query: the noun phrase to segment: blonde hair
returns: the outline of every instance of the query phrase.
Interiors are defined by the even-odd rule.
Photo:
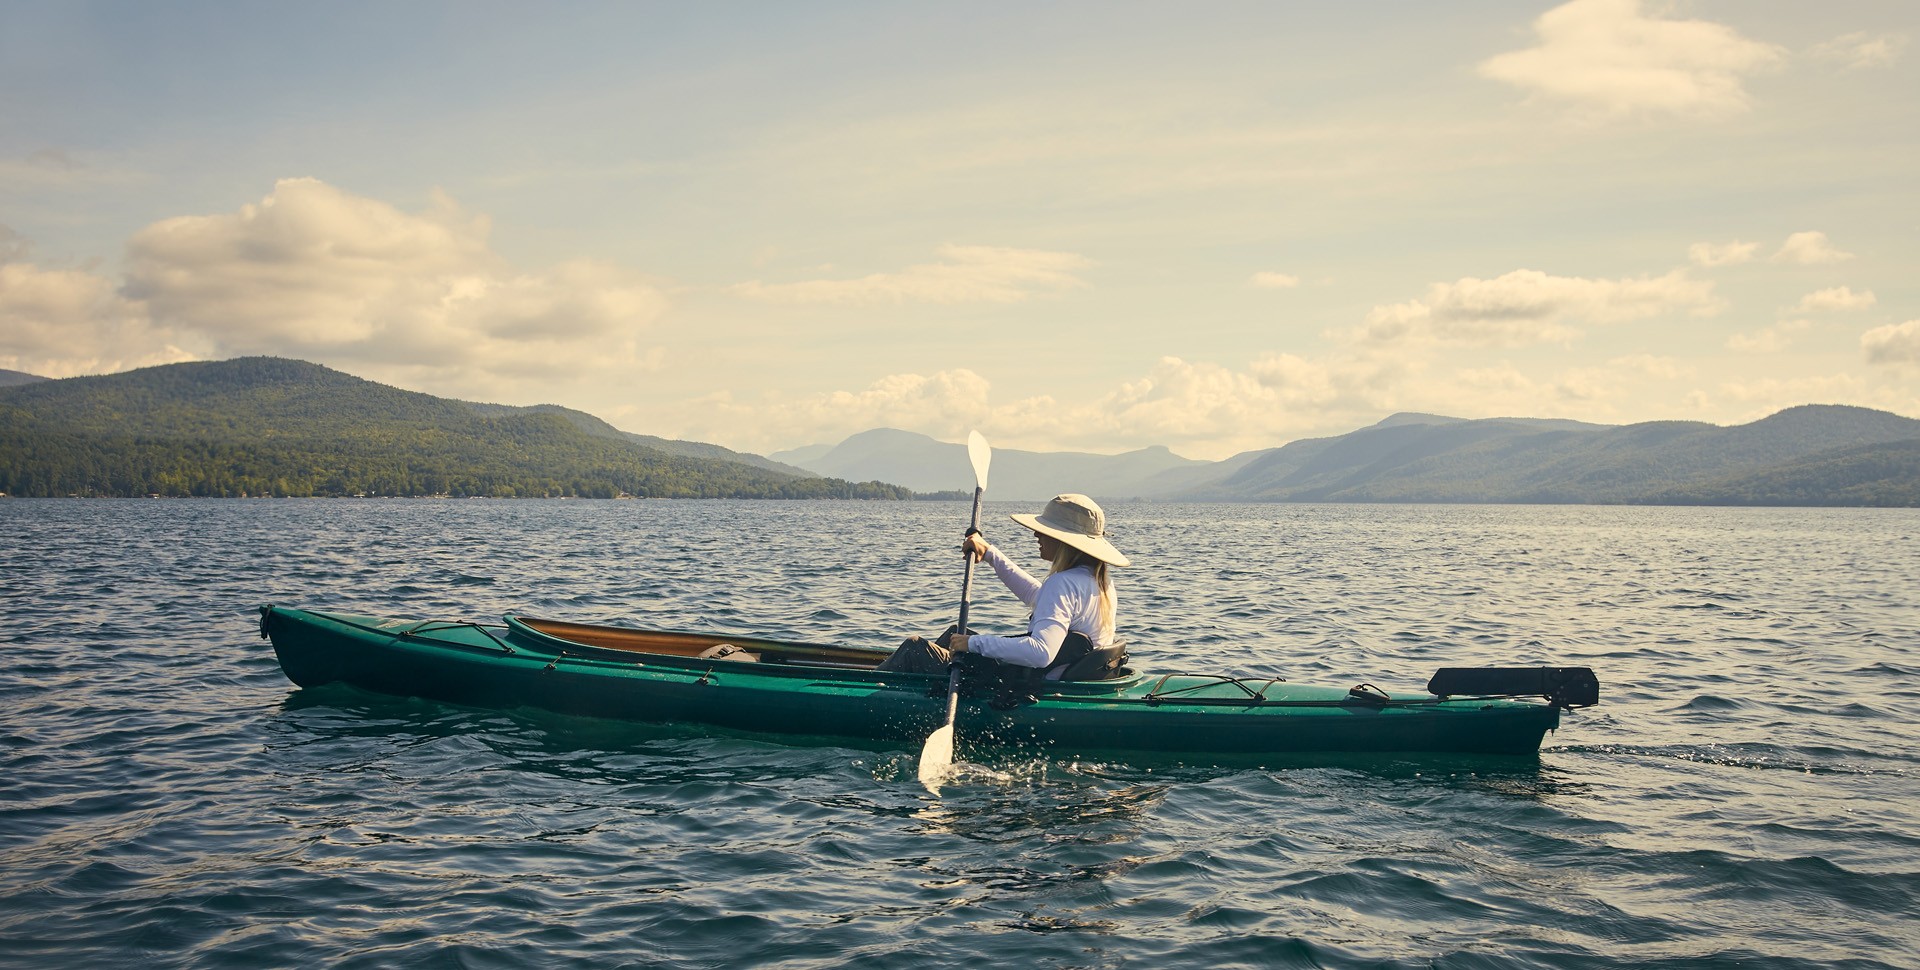
[[[1066,571],[1084,565],[1089,567],[1100,593],[1100,620],[1109,634],[1115,633],[1115,598],[1109,574],[1108,563],[1062,542],[1051,564],[1049,575]]]

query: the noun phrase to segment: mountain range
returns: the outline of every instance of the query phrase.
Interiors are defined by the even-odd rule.
[[[454,400],[392,388],[310,363],[272,357],[150,367],[113,375],[52,380],[0,370],[0,494],[31,495],[498,495],[893,498],[972,492],[965,446],[895,429],[871,429],[841,441],[758,457],[710,444],[624,432],[587,413],[552,405],[519,407]],[[994,498],[1039,502],[1061,491],[1082,491],[1104,500],[1272,502],[1390,502],[1920,506],[1920,421],[1858,406],[1804,405],[1732,428],[1686,420],[1616,426],[1533,418],[1465,419],[1405,412],[1344,435],[1301,440],[1212,462],[1185,458],[1159,446],[1113,455],[997,449],[990,478]]]
[[[1536,503],[1920,506],[1920,421],[1862,407],[1807,405],[1787,409],[1753,423],[1729,427],[1685,420],[1615,426],[1551,419],[1503,418],[1472,420],[1406,412],[1341,436],[1301,440],[1212,462],[1188,460],[1159,447],[1110,456],[995,450],[990,481],[996,498],[1042,500],[1061,491],[1083,491],[1097,498],[1169,501],[1297,502]],[[960,487],[967,468],[962,446],[903,431],[880,429],[855,435],[836,446],[775,453],[774,458],[824,474],[853,479],[876,478],[924,491]]]

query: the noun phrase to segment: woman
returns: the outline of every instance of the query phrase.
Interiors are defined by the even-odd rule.
[[[1040,555],[1052,565],[1044,581],[1036,580],[975,532],[964,537],[963,551],[991,565],[999,579],[1033,612],[1026,635],[1013,637],[947,634],[937,644],[912,636],[878,669],[923,673],[941,673],[951,662],[954,654],[970,652],[1011,665],[1034,669],[1055,680],[1079,657],[1115,642],[1116,598],[1107,568],[1129,566],[1129,560],[1105,538],[1105,515],[1099,505],[1083,494],[1061,494],[1050,501],[1039,515],[1014,514],[1010,518],[1034,532]]]

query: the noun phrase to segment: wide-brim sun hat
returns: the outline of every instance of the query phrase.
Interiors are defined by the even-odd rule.
[[[1110,565],[1124,567],[1131,563],[1105,536],[1105,515],[1100,506],[1084,494],[1067,493],[1052,498],[1040,514],[1011,514],[1010,519],[1039,534],[1046,535]]]

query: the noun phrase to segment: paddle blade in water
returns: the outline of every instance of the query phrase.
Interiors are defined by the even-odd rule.
[[[931,791],[937,790],[937,784],[951,771],[954,743],[954,728],[951,722],[935,730],[926,740],[918,763],[918,780]]]

